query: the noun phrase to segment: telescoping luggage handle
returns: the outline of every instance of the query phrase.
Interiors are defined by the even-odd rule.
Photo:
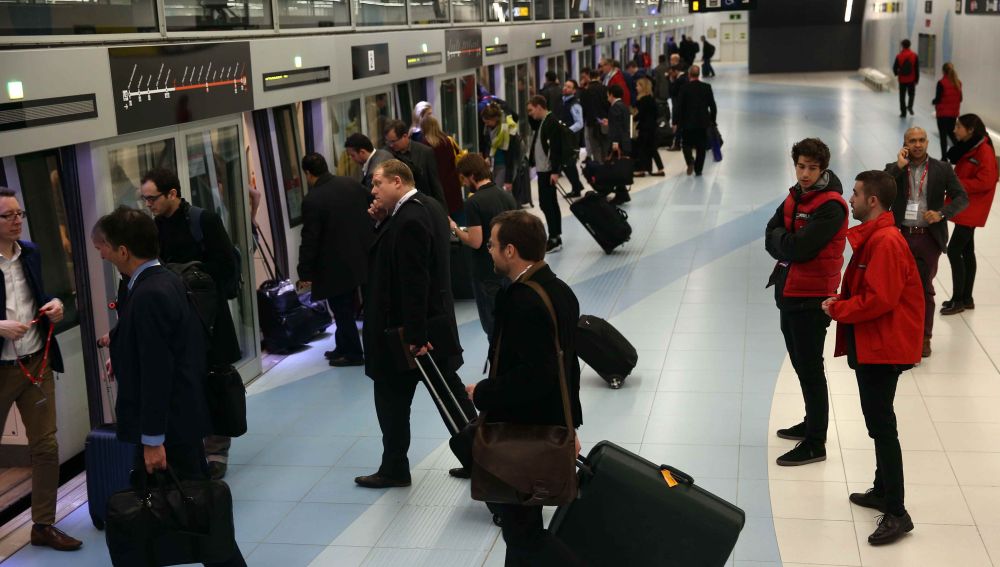
[[[413,357],[416,365],[423,377],[426,387],[438,406],[442,411],[451,434],[454,435],[461,431],[472,419],[470,416],[465,415],[465,412],[454,393],[447,385],[443,375],[435,361],[429,353],[421,357]],[[423,359],[430,361],[430,364],[438,377],[455,409],[465,418],[465,422],[461,424],[457,423],[452,413],[445,410],[445,406],[442,398],[424,366]]]
[[[258,246],[261,251],[261,257],[266,271],[268,275],[269,280],[276,281],[285,279],[277,264],[276,258],[269,244],[262,234],[259,227],[256,223],[252,223],[252,229],[255,242],[264,246]]]
[[[683,484],[689,486],[694,485],[695,481],[691,475],[669,465],[661,464],[659,469],[667,483],[671,487],[677,484]],[[591,477],[594,475],[592,464],[585,456],[579,455],[576,462],[577,466],[584,475]],[[672,479],[676,484],[671,484]]]

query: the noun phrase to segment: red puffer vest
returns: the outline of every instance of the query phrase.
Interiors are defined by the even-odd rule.
[[[845,214],[843,224],[836,234],[814,259],[804,262],[790,263],[783,291],[784,297],[831,297],[837,295],[844,260],[843,253],[845,249],[849,215]],[[827,190],[806,192],[796,200],[796,188],[792,187],[783,205],[784,224],[787,231],[794,232],[807,225],[813,213],[820,207],[830,201],[838,202],[848,213],[848,207],[841,194],[835,191]]]
[[[942,87],[942,94],[935,107],[937,117],[958,117],[960,113],[960,106],[962,99],[962,95],[961,90],[946,77],[940,80],[939,83]]]
[[[900,84],[908,84],[917,82],[919,70],[917,67],[918,59],[916,53],[909,49],[904,49],[896,56],[896,60],[899,67],[900,71],[897,77]],[[901,73],[905,61],[910,60],[910,73],[906,74]]]

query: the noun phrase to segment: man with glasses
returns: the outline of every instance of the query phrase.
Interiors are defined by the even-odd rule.
[[[63,372],[64,368],[59,346],[53,334],[53,326],[63,319],[63,303],[45,293],[42,278],[42,262],[36,244],[20,239],[25,215],[13,191],[0,187],[0,269],[3,273],[4,283],[0,297],[0,412],[5,420],[11,406],[16,403],[26,429],[32,465],[32,518],[31,545],[50,547],[59,551],[72,551],[80,548],[82,543],[54,527],[59,479],[59,460],[57,438],[56,399],[53,372]]]
[[[232,243],[219,215],[212,211],[193,206],[180,196],[180,183],[175,173],[163,168],[155,168],[144,175],[141,181],[140,193],[143,200],[155,219],[159,238],[160,260],[165,263],[201,262],[205,271],[211,275],[219,289],[217,315],[213,331],[209,340],[207,360],[210,379],[221,379],[225,374],[236,372],[232,365],[242,357],[241,351],[227,299],[226,283],[238,277],[238,266]],[[210,475],[217,480],[223,478],[226,473],[231,438],[212,435],[205,439],[205,449],[208,456]],[[194,233],[200,228],[200,236]]]
[[[448,210],[439,176],[434,150],[425,144],[412,142],[406,124],[399,120],[391,120],[387,123],[383,133],[386,147],[392,154],[394,158],[406,164],[412,172],[415,182],[415,188],[420,192],[434,198]]]

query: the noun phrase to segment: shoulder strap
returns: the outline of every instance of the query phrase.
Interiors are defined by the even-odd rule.
[[[202,208],[194,206],[190,206],[188,210],[188,217],[191,233],[197,243],[202,245],[204,238],[204,234],[201,222],[201,217],[204,210]]]
[[[548,294],[540,284],[534,281],[528,280],[523,282],[537,293],[543,301],[552,321],[554,330],[554,343],[556,351],[562,402],[567,429],[572,432],[573,428],[572,415],[571,413],[568,390],[568,386],[565,372],[564,355],[561,345],[558,324],[558,320],[550,298]]]

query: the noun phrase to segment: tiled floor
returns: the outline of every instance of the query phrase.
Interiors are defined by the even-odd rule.
[[[554,270],[574,287],[584,312],[609,318],[639,348],[639,365],[622,390],[612,391],[589,368],[583,371],[584,447],[604,438],[693,474],[697,483],[744,508],[748,521],[729,564],[735,567],[830,565],[989,565],[991,554],[1000,566],[1000,424],[1000,380],[992,359],[1000,354],[1000,329],[993,323],[1000,312],[1000,248],[981,230],[978,310],[937,323],[934,357],[904,377],[897,402],[908,480],[908,503],[918,528],[899,545],[873,550],[863,540],[873,528],[871,515],[848,505],[847,494],[869,482],[874,456],[859,413],[853,376],[841,361],[829,360],[832,414],[828,462],[795,469],[777,468],[772,461],[788,446],[771,432],[801,417],[801,396],[786,359],[771,291],[763,288],[773,264],[762,247],[763,227],[794,180],[788,153],[792,142],[811,135],[823,138],[833,149],[833,168],[848,185],[858,171],[880,167],[892,158],[908,120],[900,121],[893,112],[895,94],[873,93],[845,74],[748,77],[743,69],[723,68],[715,81],[726,160],[708,164],[703,178],[685,177],[679,154],[663,152],[670,176],[639,180],[628,210],[634,231],[631,242],[611,256],[604,255],[574,219],[565,220],[564,250],[548,258]],[[411,461],[415,466],[413,487],[376,492],[356,488],[350,479],[377,466],[381,449],[369,380],[357,369],[329,369],[321,356],[327,345],[320,341],[301,354],[284,359],[251,387],[250,433],[235,441],[228,478],[234,494],[238,540],[251,566],[502,566],[504,544],[483,506],[468,499],[468,484],[446,476],[454,462],[445,443],[446,431],[422,389],[414,405]],[[461,373],[467,383],[478,379],[487,344],[470,301],[456,306],[467,363]],[[85,540],[85,548],[71,557],[78,567],[109,564],[101,533],[90,527],[86,509],[79,509],[60,526]],[[66,556],[28,547],[9,561],[11,565],[59,565]],[[947,297],[947,262],[942,261],[939,297]]]

